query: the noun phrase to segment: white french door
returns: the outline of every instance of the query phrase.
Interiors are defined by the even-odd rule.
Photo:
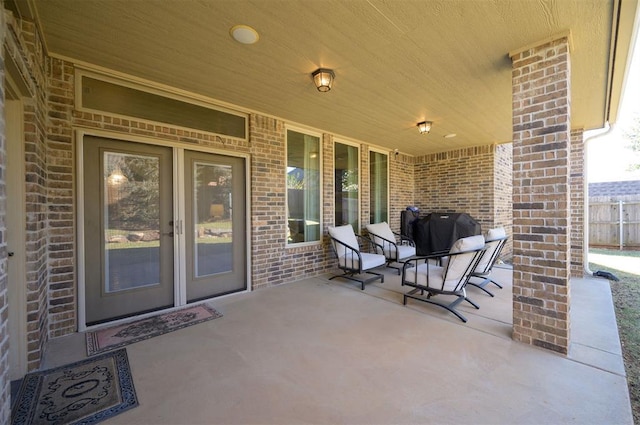
[[[83,324],[89,326],[175,307],[221,295],[248,289],[247,275],[246,158],[185,149],[181,147],[135,142],[85,135],[82,139],[82,184],[81,257],[82,266],[80,280],[84,295]]]

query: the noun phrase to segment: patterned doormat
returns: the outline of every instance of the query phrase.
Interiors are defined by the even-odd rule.
[[[223,315],[206,304],[201,304],[180,310],[159,315],[86,333],[87,354],[90,356],[114,349],[136,342],[157,336],[206,321],[215,319]]]
[[[125,348],[116,351],[45,371],[29,373],[24,378],[11,412],[11,424],[15,425],[42,424],[55,425],[72,424],[92,424],[103,421],[138,405],[138,403]]]

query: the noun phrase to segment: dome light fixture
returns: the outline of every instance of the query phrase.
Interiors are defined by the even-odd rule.
[[[245,25],[236,25],[231,28],[229,32],[233,39],[240,43],[245,44],[255,44],[259,39],[259,35],[256,30],[249,26]]]
[[[331,69],[320,68],[312,73],[313,79],[318,91],[323,92],[327,92],[331,89],[333,82],[335,78],[335,73]]]
[[[424,121],[419,123],[418,122],[417,126],[419,130],[420,134],[428,134],[430,131],[433,123],[430,121]]]

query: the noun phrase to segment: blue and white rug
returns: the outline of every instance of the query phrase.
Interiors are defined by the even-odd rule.
[[[112,417],[138,405],[137,398],[130,370],[126,349],[121,349],[71,364],[44,371],[30,373],[25,376],[12,409],[11,424],[45,424],[49,425],[84,424],[94,424]]]

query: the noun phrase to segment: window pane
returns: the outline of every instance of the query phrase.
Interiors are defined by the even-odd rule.
[[[288,232],[287,239],[288,243],[296,243],[316,241],[320,241],[320,217],[321,213],[320,196],[320,138],[288,130],[287,135],[287,204]]]
[[[105,271],[104,292],[109,293],[147,286],[158,285],[160,281],[160,245],[159,158],[155,157],[109,152],[103,152],[104,205],[103,218],[105,238],[104,255]]]
[[[335,145],[335,225],[351,224],[355,232],[359,232],[359,151],[358,147],[337,143]]]
[[[372,151],[370,153],[370,223],[378,223],[384,221],[388,222],[388,183],[387,179],[388,155]]]
[[[245,130],[246,122],[245,117],[189,103],[155,94],[84,76],[82,80],[82,106],[88,108],[185,127],[207,131],[240,138],[246,138]]]
[[[231,248],[233,237],[231,216],[232,206],[232,167],[227,165],[218,165],[195,162],[193,173],[194,202],[193,209],[196,237],[194,241],[194,277],[200,277],[232,271],[233,267],[233,252]]]

